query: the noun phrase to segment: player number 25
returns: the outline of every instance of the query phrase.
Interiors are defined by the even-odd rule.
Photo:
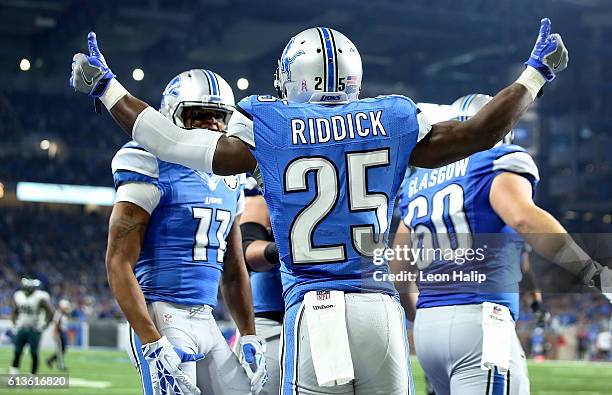
[[[335,165],[326,157],[315,156],[299,158],[289,163],[285,171],[285,193],[304,192],[309,190],[308,181],[308,173],[315,172],[315,198],[297,214],[290,228],[289,240],[293,264],[319,264],[346,261],[346,244],[314,246],[313,232],[317,226],[330,212],[338,202],[340,180]],[[373,250],[383,241],[377,236],[386,233],[388,225],[388,197],[382,193],[368,192],[367,173],[369,168],[385,166],[389,165],[389,149],[372,151],[345,153],[349,212],[376,211],[377,226],[370,224],[350,226],[350,235],[353,248],[363,256],[372,256]]]

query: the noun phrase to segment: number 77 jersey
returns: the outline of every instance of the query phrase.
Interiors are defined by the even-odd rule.
[[[241,100],[228,126],[228,134],[239,138],[250,145],[257,160],[263,181],[264,191],[281,260],[281,272],[286,308],[301,301],[304,294],[310,290],[333,289],[348,292],[379,292],[395,294],[394,286],[389,281],[376,281],[374,273],[388,273],[388,265],[373,265],[372,248],[386,243],[393,204],[412,150],[417,143],[431,128],[410,99],[400,96],[389,96],[359,100],[339,105],[323,105],[308,103],[292,103],[269,96],[252,96]]]

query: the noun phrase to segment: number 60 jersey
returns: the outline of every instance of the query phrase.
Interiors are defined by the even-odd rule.
[[[437,169],[417,169],[406,177],[400,192],[399,207],[403,222],[411,232],[413,251],[423,248],[417,263],[421,272],[417,278],[419,289],[418,308],[482,303],[486,301],[502,304],[509,308],[515,319],[518,318],[518,283],[521,279],[520,258],[524,242],[522,238],[503,222],[491,206],[489,198],[493,180],[500,173],[509,172],[521,175],[530,181],[534,191],[539,179],[538,170],[531,156],[521,146],[505,144],[474,154],[469,157]]]
[[[431,128],[411,100],[401,96],[388,96],[354,101],[347,104],[324,105],[309,103],[292,103],[269,96],[250,96],[240,102],[228,126],[228,135],[237,137],[252,147],[263,180],[264,192],[281,261],[281,273],[286,309],[301,301],[305,293],[312,290],[331,289],[347,292],[379,292],[396,294],[391,282],[374,280],[373,271],[388,273],[388,265],[377,266],[373,264],[372,247],[386,241],[394,201],[413,147]],[[333,95],[322,94],[318,101],[337,100]]]

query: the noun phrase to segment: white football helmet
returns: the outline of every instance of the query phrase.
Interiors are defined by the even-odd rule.
[[[465,121],[474,115],[490,101],[493,100],[491,96],[484,94],[468,94],[470,95],[463,96],[454,101],[451,106],[452,113],[455,114],[457,120],[461,121]],[[504,136],[504,137],[496,146],[503,144],[512,144],[514,139],[514,134],[512,130]]]
[[[183,109],[187,107],[201,107],[208,108],[225,113],[224,122],[227,125],[235,106],[234,95],[230,85],[219,75],[209,70],[201,69],[193,69],[181,73],[173,78],[168,84],[164,90],[160,106],[160,112],[171,120],[179,127],[185,128],[182,117]]]
[[[348,38],[338,31],[324,27],[318,27],[305,30],[293,37],[286,46],[278,62],[275,84],[279,97],[292,102],[335,103],[343,103],[356,100],[360,92],[362,76],[362,64],[360,55],[356,47]]]

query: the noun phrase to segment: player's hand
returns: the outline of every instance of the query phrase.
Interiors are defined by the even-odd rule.
[[[533,301],[531,305],[532,311],[534,313],[536,320],[536,327],[543,328],[549,323],[551,318],[551,314],[542,306],[542,304],[537,301]]]
[[[154,342],[143,345],[142,349],[145,359],[148,363],[152,382],[153,391],[155,395],[167,394],[184,395],[199,395],[201,392],[189,379],[179,365],[185,362],[195,362],[204,358],[204,354],[193,354],[187,353],[180,349],[172,346],[165,336]]]
[[[525,65],[531,66],[540,72],[548,82],[552,81],[558,73],[562,71],[567,67],[568,61],[568,51],[565,46],[560,35],[556,33],[551,35],[551,21],[547,18],[542,18],[539,34],[529,59],[525,63]]]
[[[106,62],[98,47],[96,35],[93,31],[88,34],[88,40],[89,56],[82,53],[76,53],[73,57],[71,76],[69,82],[71,87],[77,91],[84,93],[95,98],[100,97],[104,92],[111,79],[115,77]]]
[[[610,268],[606,267],[595,261],[591,261],[582,271],[580,274],[582,280],[585,285],[599,289],[612,303],[612,271]]]
[[[258,394],[261,390],[268,380],[268,375],[265,361],[266,341],[255,335],[248,335],[240,338],[239,342],[240,346],[240,355],[239,359],[241,364],[245,370],[251,382],[251,390],[253,394]]]

